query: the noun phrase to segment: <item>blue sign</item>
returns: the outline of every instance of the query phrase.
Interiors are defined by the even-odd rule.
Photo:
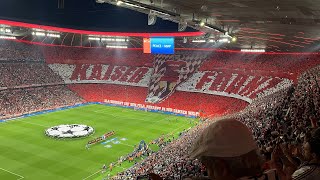
[[[160,38],[156,37],[158,38],[151,38],[150,42],[151,44],[151,53],[154,54],[174,54],[174,39],[173,37],[165,38],[167,37]]]

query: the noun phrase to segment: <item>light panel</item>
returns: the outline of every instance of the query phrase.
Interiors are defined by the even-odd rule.
[[[0,39],[16,39],[16,37],[12,36],[6,36],[0,35]]]
[[[95,40],[100,41],[100,38],[96,37],[89,37],[88,40]]]
[[[125,45],[106,45],[106,48],[117,48],[126,49],[129,48]]]
[[[57,34],[48,33],[47,36],[49,37],[53,37],[60,38],[60,36],[61,35]]]
[[[261,53],[266,51],[264,50],[266,49],[241,49],[241,52],[261,52]]]

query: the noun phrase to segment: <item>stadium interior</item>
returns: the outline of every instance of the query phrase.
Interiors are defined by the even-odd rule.
[[[209,178],[204,164],[198,159],[191,159],[188,155],[201,133],[214,122],[229,118],[237,119],[250,129],[264,162],[264,170],[279,168],[272,165],[278,145],[283,143],[283,153],[293,159],[296,168],[288,170],[284,163],[279,167],[289,179],[303,163],[301,150],[306,138],[320,126],[320,53],[319,20],[320,3],[314,0],[298,1],[287,0],[271,1],[202,0],[198,1],[184,0],[167,1],[163,0],[88,0],[81,2],[73,0],[58,0],[47,2],[36,0],[25,2],[14,0],[3,0],[0,9],[0,179],[81,179],[85,180],[128,179],[184,179]],[[83,134],[72,130],[82,127]],[[61,131],[60,135],[50,135],[54,131]],[[320,177],[320,166],[314,180]]]

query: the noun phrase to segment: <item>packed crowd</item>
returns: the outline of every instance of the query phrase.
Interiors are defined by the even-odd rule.
[[[310,139],[312,130],[318,127],[320,114],[320,65],[302,74],[298,80],[297,84],[263,98],[259,98],[241,112],[228,117],[235,118],[242,122],[251,129],[259,149],[265,160],[264,168],[269,169],[273,168],[270,158],[277,161],[275,167],[282,176],[294,174],[298,176],[296,171],[305,161],[302,155],[303,143]],[[148,157],[143,161],[132,167],[128,170],[117,175],[113,179],[133,179],[139,176],[154,173],[165,179],[182,179],[186,177],[197,177],[206,175],[202,164],[196,159],[190,159],[188,156],[195,139],[214,121],[207,121],[182,134],[180,138],[174,141]],[[319,168],[313,173],[320,173]],[[289,169],[288,164],[292,165]],[[320,152],[315,152],[316,154],[320,154]],[[314,177],[320,177],[319,175]],[[310,173],[309,171],[304,171]]]
[[[146,66],[152,66],[153,60],[152,55],[148,54],[144,54],[144,53],[140,51],[130,50],[122,50],[120,54],[118,50],[95,48],[81,48],[71,47],[67,48],[63,47],[43,47],[43,53],[47,63],[53,63],[84,64],[106,64],[121,65],[137,67]]]
[[[218,68],[222,68],[231,70],[232,69],[244,70],[248,72],[253,71],[261,73],[268,73],[272,72],[276,76],[277,73],[282,74],[288,74],[292,73],[299,74],[311,68],[320,63],[320,61],[317,54],[260,54],[258,55],[254,53],[226,53],[220,52],[216,53],[212,56],[210,61],[207,61],[201,66],[200,71],[207,70],[212,70]]]
[[[193,176],[199,176],[204,172],[202,166],[198,160],[192,160],[187,159],[186,155],[188,154],[193,142],[194,138],[196,138],[202,130],[210,124],[210,122],[204,122],[195,128],[191,129],[182,133],[179,138],[171,143],[169,143],[165,146],[159,146],[162,148],[157,152],[153,153],[140,163],[139,163],[128,170],[119,174],[112,178],[117,180],[130,179],[135,179],[136,177],[145,175],[150,173],[154,173],[166,179],[179,179],[188,177]]]
[[[26,62],[35,61],[44,61],[43,52],[42,54],[41,46],[34,45],[23,43],[12,41],[4,40],[0,40],[0,55],[1,53],[0,61],[22,61]]]
[[[185,82],[179,85],[178,90],[185,91],[189,91],[203,93],[219,95],[241,99],[249,102],[253,99],[259,96],[259,97],[274,93],[291,85],[293,80],[287,78],[283,78],[277,77],[272,74],[267,74],[261,75],[258,73],[251,73],[244,71],[232,70],[218,69],[215,71],[209,71],[197,72]]]
[[[106,99],[134,102],[143,104],[147,93],[146,88],[111,85],[70,85],[69,88],[63,84],[63,80],[57,75],[44,63],[44,59],[50,63],[87,63],[95,57],[94,63],[105,63],[138,67],[143,66],[152,67],[152,57],[133,51],[124,52],[120,55],[115,51],[99,51],[99,53],[94,49],[88,49],[53,47],[43,47],[11,41],[0,40],[0,61],[5,62],[0,64],[0,113],[1,119],[33,112],[82,103],[83,101],[75,92],[89,101],[102,101]],[[276,167],[279,172],[283,171],[284,174],[292,174],[305,160],[302,156],[302,144],[312,137],[312,130],[318,127],[320,114],[320,65],[307,71],[300,76],[296,85],[290,86],[290,83],[280,84],[276,92],[271,90],[266,97],[258,98],[250,105],[239,113],[229,116],[237,119],[251,129],[260,150],[266,161],[272,160],[277,153],[287,156],[278,160],[283,162]],[[148,155],[146,159],[118,175],[112,179],[133,179],[150,173],[154,173],[165,179],[181,179],[189,177],[202,177],[207,175],[204,167],[200,160],[187,157],[195,141],[212,122],[208,120],[193,128],[182,133],[178,139],[160,146],[160,151]],[[319,58],[315,55],[264,55],[216,53],[200,67],[199,71],[214,71],[223,69],[253,71],[257,74],[263,74],[269,71],[275,76],[293,78],[297,74],[319,63]],[[204,94],[178,91],[169,98],[158,105],[160,106],[199,111],[210,114],[228,114],[244,108],[247,104],[234,100],[216,99],[215,96]],[[295,169],[288,169],[283,159],[294,165]],[[266,163],[264,169],[271,168],[271,164]]]
[[[13,60],[8,62],[0,63],[0,109],[1,120],[3,119],[38,111],[76,104],[84,101],[65,86],[63,81],[60,76],[56,74],[43,62],[30,62],[32,61],[18,62]],[[31,56],[30,54],[25,56]]]
[[[35,85],[52,84],[63,84],[63,82],[61,78],[50,69],[47,65],[43,63],[35,62],[29,63],[31,62],[20,63],[12,62],[10,63],[0,63],[0,87],[5,87],[10,88],[18,86],[31,86]]]
[[[83,100],[73,92],[68,89],[65,85],[60,85],[56,86],[47,86],[30,88],[18,89],[9,89],[0,91],[0,114],[1,119],[12,117],[39,111],[51,109],[68,106],[74,105],[83,102]]]
[[[188,111],[201,112],[205,116],[216,115],[216,116],[233,113],[241,110],[245,108],[248,103],[244,101],[238,99],[208,94],[196,93],[190,92],[176,91],[175,93],[164,101],[155,105],[161,107],[166,107],[174,109],[179,109]],[[68,85],[68,87],[89,102],[104,102],[105,99],[126,102],[144,104],[149,105],[145,101],[147,93],[147,88],[130,86],[124,86],[109,84],[71,84],[73,85]]]
[[[270,95],[265,98],[256,100],[254,103],[247,107],[245,111],[237,117],[248,126],[252,130],[261,149],[265,152],[270,151],[274,145],[280,141],[294,144],[303,142],[303,139],[310,129],[316,127],[318,123],[320,115],[320,89],[319,85],[320,71],[320,65],[302,74],[298,80],[298,84],[283,90],[277,93]]]

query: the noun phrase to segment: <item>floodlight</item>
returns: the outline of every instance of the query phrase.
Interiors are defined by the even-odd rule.
[[[115,3],[119,6],[124,2],[119,0]]]
[[[261,52],[259,53],[265,52],[265,49],[241,49],[241,52]]]

